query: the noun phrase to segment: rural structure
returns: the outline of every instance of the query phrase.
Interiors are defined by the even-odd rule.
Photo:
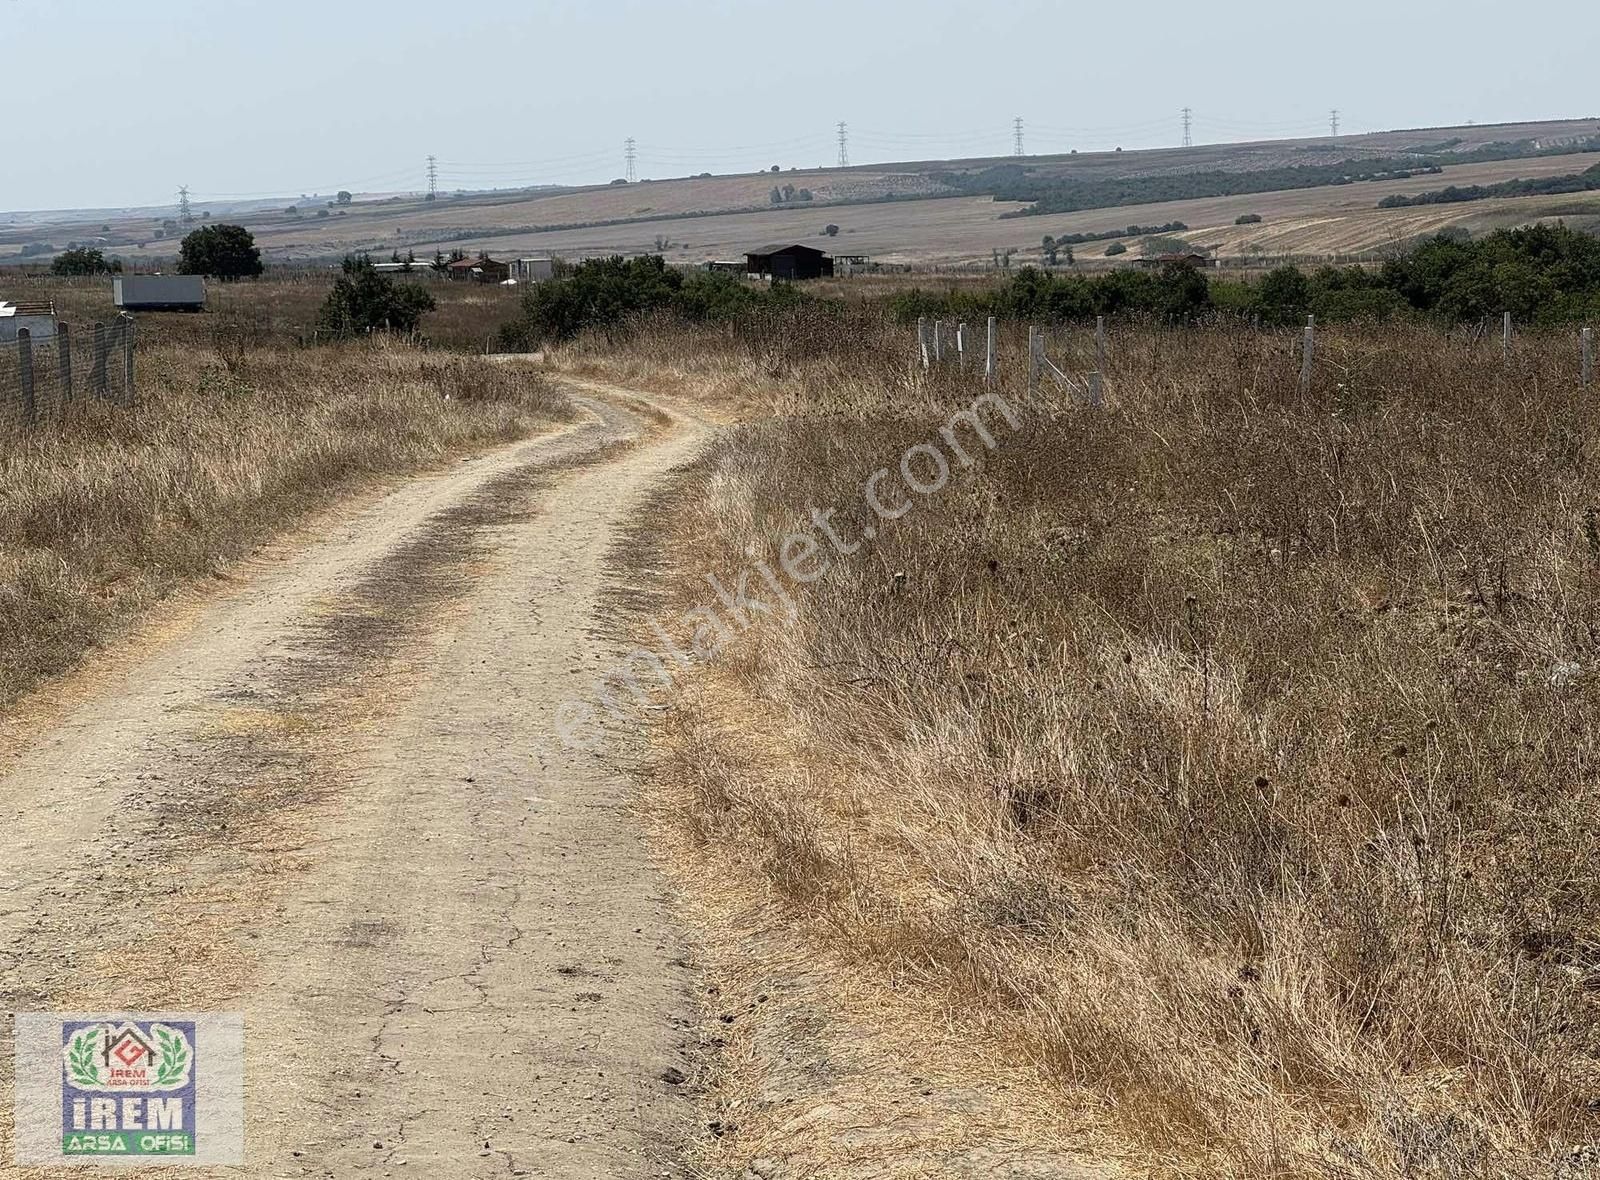
[[[833,259],[822,250],[801,244],[776,244],[746,254],[746,271],[749,275],[778,280],[805,280],[834,276]]]
[[[496,283],[505,281],[510,275],[510,266],[506,263],[494,260],[485,254],[475,258],[467,258],[448,263],[447,274],[452,281],[465,282]]]
[[[198,275],[131,275],[114,277],[113,282],[113,303],[125,311],[201,311],[205,308],[206,294],[204,280]]]

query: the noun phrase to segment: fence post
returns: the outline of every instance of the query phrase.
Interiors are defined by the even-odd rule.
[[[73,380],[70,331],[67,323],[62,322],[57,325],[57,337],[59,380],[63,407],[71,403],[73,396]]]
[[[1502,357],[1503,361],[1508,362],[1510,358],[1513,334],[1513,317],[1511,311],[1506,311],[1503,316]]]
[[[967,364],[966,358],[967,352],[967,326],[965,322],[959,322],[956,329],[956,346],[958,358],[958,364],[960,371],[965,372]]]
[[[122,337],[124,376],[124,394],[123,401],[125,405],[132,406],[135,402],[135,381],[134,348],[135,324],[133,316],[128,313],[124,313],[119,317],[122,324]]]
[[[1593,329],[1589,327],[1583,327],[1581,334],[1581,360],[1582,382],[1583,387],[1587,388],[1592,384],[1593,376]]]
[[[1029,399],[1034,398],[1038,392],[1040,373],[1039,357],[1041,349],[1041,342],[1036,328],[1030,324],[1028,331],[1028,381],[1027,388]]]
[[[933,327],[933,359],[936,364],[942,364],[944,360],[944,324],[942,320],[935,320]]]
[[[1308,393],[1311,388],[1315,353],[1315,315],[1309,317],[1304,332],[1300,381],[1300,393]]]
[[[17,335],[18,357],[22,406],[26,422],[31,425],[35,422],[36,410],[32,353],[31,332],[25,328],[19,328]]]
[[[986,384],[993,381],[997,373],[997,318],[992,316],[987,318],[985,377]]]
[[[917,324],[917,331],[918,347],[922,366],[925,370],[930,367],[931,359],[928,338],[928,325],[925,317],[919,317]]]
[[[1105,367],[1106,347],[1106,316],[1097,314],[1095,333],[1095,368],[1097,372],[1103,372]]]
[[[97,321],[93,328],[93,363],[91,381],[93,391],[98,398],[105,399],[108,395],[107,367],[109,351],[105,325]]]

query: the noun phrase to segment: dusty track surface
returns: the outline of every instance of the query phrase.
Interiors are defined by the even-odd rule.
[[[632,783],[617,759],[569,753],[550,736],[554,710],[614,657],[604,600],[619,589],[606,555],[647,490],[694,447],[700,426],[591,385],[582,424],[418,480],[340,517],[310,546],[284,547],[243,571],[237,585],[57,704],[43,737],[15,739],[0,765],[0,1005],[7,1039],[13,1010],[241,1010],[247,1017],[247,1176],[678,1176],[673,1154],[690,1107],[660,1075],[681,1062],[690,980],[669,923],[662,888],[625,809]],[[0,1176],[10,1174],[10,1050],[0,1042]]]

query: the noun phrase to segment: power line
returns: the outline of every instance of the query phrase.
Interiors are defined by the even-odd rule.
[[[1340,133],[1340,111],[1336,108],[1331,111],[1330,124],[1332,137],[1338,137]]]
[[[438,166],[437,157],[430,154],[427,158],[427,200],[432,201],[437,199]]]
[[[838,155],[838,163],[840,167],[847,167],[849,163],[848,142],[848,130],[845,120],[837,123],[837,130],[839,150]]]
[[[1017,157],[1025,156],[1024,135],[1024,119],[1019,116],[1014,119],[1013,125],[1014,135],[1014,142],[1013,155]]]
[[[1193,146],[1192,128],[1193,124],[1193,111],[1191,107],[1185,106],[1182,110],[1182,125],[1183,129],[1182,146],[1188,148]]]
[[[181,224],[185,226],[192,225],[193,217],[188,186],[180,186],[178,193],[179,197],[178,206],[178,218]]]
[[[629,183],[635,182],[636,178],[637,145],[635,137],[628,137],[625,142],[625,177]]]

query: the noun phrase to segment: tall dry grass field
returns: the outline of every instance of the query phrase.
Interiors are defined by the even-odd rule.
[[[219,351],[183,343],[140,347],[138,405],[128,408],[92,401],[72,404],[68,416],[22,430],[11,404],[0,405],[0,704],[73,663],[155,600],[188,579],[214,573],[311,510],[376,478],[424,469],[463,449],[505,441],[546,427],[569,414],[566,400],[526,369],[378,345],[287,349],[231,340]]]
[[[1600,395],[1577,388],[1575,347],[1567,338],[1523,341],[1507,366],[1492,345],[1410,329],[1327,332],[1314,390],[1299,394],[1289,338],[1223,330],[1118,332],[1103,412],[1051,395],[1027,405],[1012,338],[1001,393],[1024,414],[1015,432],[989,414],[997,445],[965,469],[938,431],[980,391],[970,380],[915,371],[909,332],[865,315],[744,332],[648,331],[625,349],[578,348],[565,363],[708,398],[765,401],[767,417],[727,433],[663,506],[655,548],[666,617],[712,601],[705,574],[728,583],[828,505],[839,535],[862,546],[809,586],[790,582],[797,620],[753,624],[669,697],[652,804],[690,892],[752,948],[782,941],[812,964],[839,963],[875,1029],[901,1018],[907,1046],[960,1031],[974,1062],[1029,1068],[1119,1142],[1131,1171],[1190,1176],[1579,1176],[1595,1165],[1600,1109]],[[957,1168],[871,1138],[866,1108],[808,1118],[760,1095],[760,1043],[749,1042],[720,1085],[730,1124],[715,1149],[725,1163],[786,1154],[809,1175],[949,1174]],[[940,446],[952,466],[948,487],[923,497],[899,488],[899,458],[919,442]],[[884,500],[915,507],[891,523],[866,508],[862,484],[882,467]],[[1081,370],[1089,342],[1081,333],[1051,343]]]

